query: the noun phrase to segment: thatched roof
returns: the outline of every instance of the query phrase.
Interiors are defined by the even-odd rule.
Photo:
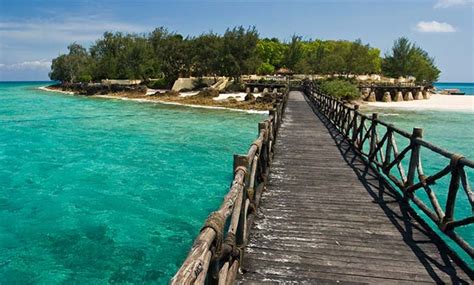
[[[285,67],[282,67],[276,71],[276,74],[289,75],[293,74],[295,73],[291,70]]]

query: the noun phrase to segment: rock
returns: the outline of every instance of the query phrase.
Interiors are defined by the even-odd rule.
[[[210,87],[213,89],[217,89],[215,90],[221,91],[227,89],[228,86],[233,83],[233,81],[231,82],[228,77],[221,77],[215,84]]]
[[[256,99],[254,95],[252,93],[248,93],[245,97],[244,100],[248,102],[250,101],[254,101]]]
[[[382,97],[382,102],[391,102],[392,100],[391,101],[391,96],[390,92],[385,92],[383,98]]]
[[[259,93],[259,91],[257,87],[254,87],[253,92],[254,93]]]
[[[269,92],[268,88],[264,88],[263,91],[263,93],[268,93]]]
[[[413,99],[413,97],[412,92],[409,92],[405,93],[404,97],[404,101],[412,101]]]
[[[245,92],[246,93],[248,94],[251,93],[251,88],[250,87],[246,87]]]
[[[273,92],[274,94],[278,93],[278,89],[277,88],[273,88]]]
[[[269,93],[263,93],[262,96],[256,98],[256,102],[259,103],[271,103],[275,101],[277,96],[275,95],[277,94]]]
[[[177,91],[173,90],[167,90],[169,91],[164,91],[166,92],[162,93],[162,95],[172,97],[177,97],[181,94]]]
[[[394,99],[395,102],[399,102],[403,101],[403,95],[401,91],[398,91],[396,94],[395,98]]]
[[[211,98],[218,97],[219,95],[219,90],[211,88],[207,88],[207,89],[201,91],[196,95],[195,96],[206,98]]]

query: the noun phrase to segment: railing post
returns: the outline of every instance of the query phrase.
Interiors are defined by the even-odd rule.
[[[451,159],[451,165],[450,163],[451,171],[451,176],[445,210],[445,215],[442,221],[441,226],[442,231],[446,231],[448,224],[453,221],[454,210],[455,206],[457,192],[459,188],[460,184],[460,179],[459,166],[458,162],[463,157],[455,153]]]
[[[414,128],[412,133],[411,140],[411,146],[412,148],[407,177],[407,180],[405,184],[405,188],[409,187],[409,186],[413,185],[416,171],[417,171],[417,166],[419,159],[420,152],[420,148],[419,144],[416,143],[416,139],[421,138],[422,138],[423,134],[423,129],[419,128]],[[413,195],[405,192],[407,191],[404,191],[405,196],[406,195]],[[410,197],[405,197],[408,198]]]
[[[354,108],[354,112],[352,124],[352,142],[354,146],[356,146],[357,138],[357,118],[359,109],[359,105],[355,105]]]
[[[244,182],[244,186],[242,189],[242,193],[238,194],[242,196],[239,220],[237,228],[235,235],[235,239],[237,248],[244,248],[245,236],[244,237],[246,221],[245,205],[247,198],[247,190],[249,183],[250,172],[249,163],[247,156],[238,155],[234,155],[234,173],[238,167],[243,167],[247,170],[245,175]],[[243,249],[240,253],[243,254]],[[241,256],[241,260],[244,258]]]
[[[369,153],[369,157],[372,156],[375,158],[376,156],[377,155],[373,156],[373,152],[375,151],[376,147],[376,138],[377,132],[376,128],[377,124],[378,115],[377,113],[373,113],[372,115],[371,128],[370,127],[371,136]]]

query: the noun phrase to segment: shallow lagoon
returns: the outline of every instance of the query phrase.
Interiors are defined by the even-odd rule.
[[[36,283],[51,284],[66,283],[101,284],[109,282],[126,283],[166,283],[180,265],[207,215],[219,205],[232,179],[232,154],[245,152],[257,133],[257,122],[263,119],[263,115],[101,99],[95,99],[45,92],[36,89],[41,83],[0,83],[0,235],[0,284],[23,284]]]

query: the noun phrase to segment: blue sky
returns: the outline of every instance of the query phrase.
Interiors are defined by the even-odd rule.
[[[275,1],[168,1],[146,0],[125,1],[115,0],[50,1],[34,0],[0,0],[0,80],[46,80],[52,58],[66,51],[67,45],[73,41],[89,46],[106,31],[122,31],[134,33],[150,32],[156,27],[162,26],[185,35],[197,35],[203,32],[212,31],[222,33],[226,28],[238,25],[256,26],[262,37],[276,37],[287,41],[294,33],[308,38],[361,40],[381,49],[383,53],[388,51],[397,37],[406,36],[433,55],[442,72],[441,81],[451,81],[474,82],[473,30],[474,0],[375,0]]]

